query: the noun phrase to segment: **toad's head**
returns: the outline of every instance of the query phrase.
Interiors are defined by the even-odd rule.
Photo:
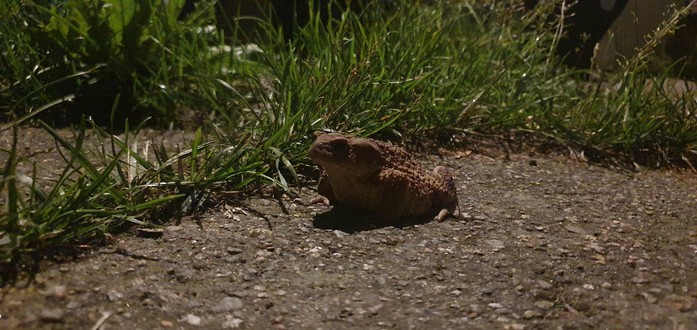
[[[324,168],[328,175],[339,174],[360,176],[369,175],[378,172],[382,167],[385,161],[380,145],[369,139],[347,136],[337,133],[331,133],[315,132],[316,139],[308,151],[311,159],[316,163]]]

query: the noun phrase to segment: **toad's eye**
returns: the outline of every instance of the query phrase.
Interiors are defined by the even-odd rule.
[[[350,145],[348,141],[346,140],[340,139],[342,140],[336,140],[331,143],[332,148],[336,154],[346,154],[348,153],[350,149]]]

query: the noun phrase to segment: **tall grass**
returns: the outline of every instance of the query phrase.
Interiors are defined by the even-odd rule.
[[[315,129],[330,129],[361,135],[407,137],[443,131],[465,135],[474,132],[510,136],[519,131],[546,138],[594,156],[618,157],[660,165],[697,159],[697,124],[694,98],[673,99],[660,88],[666,76],[648,70],[655,43],[625,65],[621,72],[605,74],[589,82],[587,73],[564,68],[552,57],[557,31],[540,23],[549,12],[524,13],[507,1],[456,1],[427,5],[403,1],[393,8],[369,7],[361,13],[349,12],[325,23],[314,13],[308,25],[298,29],[290,42],[266,17],[261,28],[266,36],[256,47],[227,46],[222,35],[200,28],[212,20],[212,2],[203,1],[195,14],[182,23],[175,20],[181,1],[165,8],[158,0],[128,2],[112,1],[64,1],[55,6],[38,0],[3,6],[2,53],[8,60],[0,63],[0,108],[16,119],[2,129],[17,129],[19,123],[36,122],[52,135],[65,156],[66,170],[57,172],[49,188],[39,188],[36,169],[24,174],[17,164],[32,164],[32,159],[21,159],[14,144],[6,145],[2,186],[6,208],[0,216],[0,264],[21,265],[24,257],[53,247],[83,242],[127,223],[150,225],[159,223],[150,216],[153,210],[169,209],[172,216],[197,210],[214,192],[223,189],[241,191],[258,184],[271,184],[287,194],[300,179],[299,165],[307,163],[306,150]],[[152,122],[186,121],[193,115],[197,130],[184,150],[171,150],[162,145],[138,146],[138,129],[132,132],[124,118],[135,112],[152,115]],[[50,119],[63,112],[79,118],[74,138],[66,139],[36,117],[41,112]],[[126,133],[118,136],[84,117],[86,105],[115,119]],[[86,130],[100,138],[85,140]],[[661,32],[675,27],[668,23]],[[30,33],[20,33],[28,24]]]

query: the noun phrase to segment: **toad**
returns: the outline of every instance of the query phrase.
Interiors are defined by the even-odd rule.
[[[403,149],[385,142],[366,138],[355,137],[334,133],[315,132],[316,139],[309,149],[309,155],[313,162],[321,166],[323,170],[318,187],[319,196],[312,202],[366,211],[377,216],[378,221],[387,223],[423,217],[437,213],[435,220],[441,221],[449,215],[458,216],[458,202],[455,181],[447,168],[438,165],[432,172],[426,171],[416,159]]]

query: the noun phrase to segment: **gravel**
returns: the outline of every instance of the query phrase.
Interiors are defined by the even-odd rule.
[[[45,261],[35,283],[3,286],[0,328],[64,329],[91,328],[108,312],[105,328],[216,328],[285,329],[308,328],[385,329],[471,328],[486,329],[611,328],[641,328],[690,329],[697,323],[697,257],[697,175],[676,170],[629,173],[556,158],[512,155],[510,161],[476,155],[448,154],[444,159],[424,158],[430,168],[436,163],[449,165],[458,179],[462,219],[369,229],[355,224],[356,215],[335,213],[323,206],[306,204],[315,194],[305,187],[297,198],[284,201],[291,213],[284,215],[275,199],[254,197],[239,204],[228,201],[193,218],[185,217],[181,223],[144,238],[131,234],[116,236],[113,244],[62,263]]]

